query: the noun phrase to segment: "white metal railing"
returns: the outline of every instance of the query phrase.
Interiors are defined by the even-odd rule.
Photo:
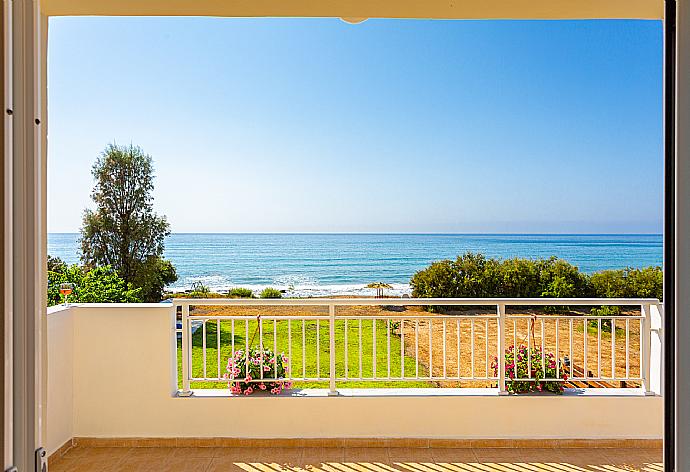
[[[638,384],[646,392],[650,391],[650,343],[652,331],[661,329],[661,306],[657,299],[516,299],[502,298],[480,299],[317,299],[175,299],[172,306],[176,313],[181,310],[181,330],[182,383],[181,396],[191,395],[191,382],[226,382],[235,380],[234,376],[225,377],[225,360],[239,351],[247,357],[251,347],[273,349],[275,370],[249,382],[260,383],[277,376],[277,355],[287,356],[285,381],[328,382],[330,394],[336,394],[338,382],[431,382],[438,384],[470,381],[496,385],[501,393],[506,391],[506,381],[563,381],[564,372],[570,385],[609,386],[612,381]],[[506,307],[535,306],[589,306],[639,306],[639,314],[614,316],[543,314],[531,315],[506,313]],[[484,314],[436,314],[423,311],[368,314],[339,313],[338,309],[354,306],[378,306],[393,307],[434,306],[495,307],[495,312]],[[317,307],[328,312],[294,315],[261,314],[257,315],[190,314],[191,307],[219,306],[239,307]],[[541,357],[541,376],[532,367],[533,355],[527,356],[527,375],[521,375],[517,367],[506,369],[506,353],[512,344],[516,350],[521,346]],[[555,357],[556,376],[548,376],[546,363],[549,353]]]

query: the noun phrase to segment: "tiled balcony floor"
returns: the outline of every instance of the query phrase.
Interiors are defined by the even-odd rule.
[[[191,471],[208,472],[212,471],[265,472],[296,471],[307,470],[333,472],[503,472],[527,471],[534,472],[579,471],[639,471],[662,472],[662,451],[653,449],[502,449],[382,448],[172,448],[159,447],[121,448],[76,447],[50,465],[50,472],[75,471]]]

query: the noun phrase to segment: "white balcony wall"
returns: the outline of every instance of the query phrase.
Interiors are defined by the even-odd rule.
[[[47,328],[49,333],[47,358],[49,367],[47,374],[47,420],[48,442],[47,447],[51,453],[74,436],[74,313],[72,309],[59,306],[48,308]]]
[[[632,390],[589,392],[577,395],[498,396],[494,390],[465,389],[461,394],[441,395],[440,389],[434,393],[393,391],[347,392],[341,397],[327,397],[323,391],[299,396],[229,398],[217,395],[194,396],[190,398],[176,398],[176,355],[172,308],[168,305],[84,304],[65,310],[51,310],[48,316],[49,369],[48,380],[48,448],[51,453],[71,437],[123,438],[128,437],[336,438],[370,437],[389,438],[514,439],[656,439],[662,438],[663,406],[660,396],[645,396]]]

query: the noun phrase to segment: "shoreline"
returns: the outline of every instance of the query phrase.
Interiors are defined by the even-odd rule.
[[[223,295],[233,288],[243,288],[250,289],[257,296],[266,288],[270,287],[281,291],[284,297],[291,298],[340,297],[374,297],[376,294],[376,289],[372,288],[366,288],[367,283],[360,284],[324,285],[305,285],[301,286],[276,284],[256,285],[248,284],[209,286],[210,292]],[[400,297],[404,295],[411,295],[412,290],[409,283],[391,283],[392,289],[385,289],[385,296]],[[180,287],[167,287],[166,290],[171,293],[192,293],[191,285],[187,285]]]

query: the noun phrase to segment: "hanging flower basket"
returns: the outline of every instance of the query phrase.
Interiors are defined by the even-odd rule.
[[[262,349],[250,348],[246,354],[244,350],[237,350],[228,361],[224,378],[228,380],[228,387],[233,394],[239,394],[250,395],[255,392],[266,391],[276,395],[287,389],[291,388],[292,383],[286,379],[288,372],[287,364],[288,359],[283,353],[274,354],[270,349]]]
[[[527,346],[521,345],[516,349],[511,345],[505,352],[505,366],[506,390],[510,393],[523,393],[547,391],[562,395],[568,377],[562,361],[556,358],[553,353],[543,353],[544,367],[542,363],[542,351],[540,347],[532,348],[530,354]],[[498,359],[494,358],[492,365],[494,376],[498,376]]]

